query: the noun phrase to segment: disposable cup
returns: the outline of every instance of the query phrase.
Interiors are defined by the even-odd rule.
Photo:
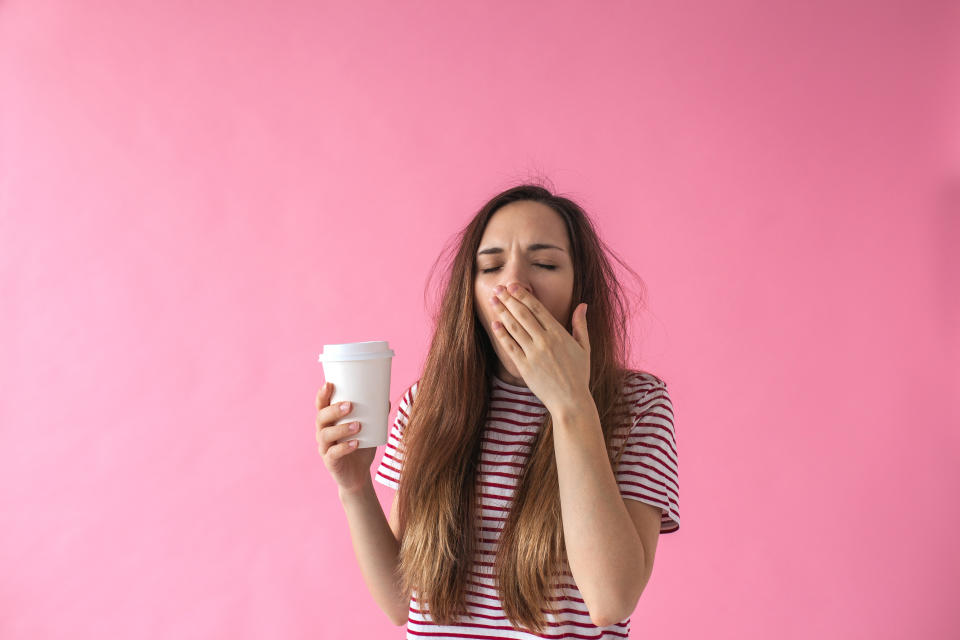
[[[351,412],[345,415],[337,424],[359,421],[361,426],[358,433],[344,437],[339,441],[358,440],[358,449],[386,445],[388,434],[388,423],[390,407],[390,383],[393,352],[386,341],[368,341],[338,344],[325,344],[318,360],[322,365],[325,380],[335,385],[330,405],[349,400],[352,405]]]

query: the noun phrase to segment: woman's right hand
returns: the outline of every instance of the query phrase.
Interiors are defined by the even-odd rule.
[[[336,422],[343,419],[352,409],[352,403],[347,402],[347,410],[340,409],[344,401],[330,407],[330,402],[333,392],[333,383],[327,382],[319,391],[316,398],[317,415],[316,420],[316,439],[319,445],[318,449],[328,470],[342,491],[351,491],[359,489],[371,481],[370,468],[376,454],[376,447],[357,448],[356,431],[352,431],[350,427],[359,423],[351,422],[337,425]],[[338,439],[343,441],[337,444]]]

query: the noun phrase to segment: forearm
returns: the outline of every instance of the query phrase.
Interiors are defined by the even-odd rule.
[[[376,602],[395,624],[400,625],[406,623],[409,606],[409,595],[402,594],[396,571],[398,564],[399,544],[390,528],[371,482],[355,493],[340,492],[340,499],[347,518],[355,554],[363,576],[370,592]]]
[[[575,581],[594,620],[610,624],[629,616],[639,597],[639,584],[644,574],[645,557],[642,543],[621,495],[608,458],[596,406],[591,401],[588,407],[561,412],[553,417],[555,446],[563,527],[568,562]]]

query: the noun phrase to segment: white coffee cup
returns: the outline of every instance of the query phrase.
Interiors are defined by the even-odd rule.
[[[367,341],[341,344],[326,344],[318,359],[322,365],[325,379],[335,385],[330,405],[343,401],[351,401],[351,411],[338,424],[360,421],[360,431],[341,440],[358,439],[358,448],[376,447],[386,444],[388,436],[388,423],[390,407],[390,381],[393,350],[389,349],[387,341]]]

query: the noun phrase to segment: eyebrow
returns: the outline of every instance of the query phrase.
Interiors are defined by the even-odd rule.
[[[533,243],[526,248],[527,252],[531,252],[548,249],[553,249],[565,252],[565,249],[555,245],[540,243]],[[477,254],[478,256],[488,254],[499,254],[505,251],[500,247],[488,247],[490,248],[481,249]]]

